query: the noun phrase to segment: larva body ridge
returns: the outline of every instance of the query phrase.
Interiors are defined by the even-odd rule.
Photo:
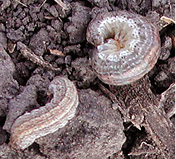
[[[77,91],[75,85],[71,81],[64,77],[55,77],[51,82],[49,86],[49,93],[53,95],[52,99],[46,105],[41,107],[37,109],[32,110],[31,112],[27,112],[23,115],[17,118],[13,124],[11,128],[11,131],[10,144],[13,148],[20,149],[24,149],[31,145],[37,138],[44,136],[50,133],[52,133],[65,126],[70,119],[74,117],[78,103],[78,96]]]
[[[140,15],[131,12],[123,11],[113,11],[111,12],[103,13],[98,15],[90,22],[87,31],[87,40],[95,46],[95,48],[91,56],[91,64],[96,73],[100,80],[101,80],[105,83],[113,85],[122,85],[131,83],[141,78],[152,69],[155,64],[156,63],[160,53],[160,42],[159,33],[156,27],[144,17]]]

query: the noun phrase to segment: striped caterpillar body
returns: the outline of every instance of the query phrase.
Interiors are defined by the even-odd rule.
[[[49,86],[49,93],[53,96],[52,98],[46,105],[41,107],[37,109],[32,110],[31,112],[27,112],[23,115],[17,118],[13,124],[11,128],[10,146],[16,149],[24,149],[31,145],[37,138],[44,136],[50,133],[52,133],[65,126],[68,122],[68,120],[72,119],[74,117],[78,103],[78,94],[75,85],[71,81],[66,78],[62,77],[55,77],[51,82]]]
[[[131,12],[123,11],[113,11],[111,12],[103,13],[96,16],[89,24],[87,31],[87,41],[91,43],[95,46],[91,56],[91,64],[99,79],[103,81],[104,83],[112,85],[120,85],[129,84],[141,78],[153,68],[156,63],[160,53],[160,40],[159,33],[156,27],[144,17],[140,15]]]

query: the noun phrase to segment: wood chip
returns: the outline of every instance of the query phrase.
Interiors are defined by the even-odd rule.
[[[56,49],[49,49],[50,53],[54,55],[61,56],[65,56],[65,54],[63,52]]]

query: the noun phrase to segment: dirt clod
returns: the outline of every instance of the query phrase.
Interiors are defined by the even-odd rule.
[[[125,140],[124,133],[123,135],[122,121],[118,112],[114,112],[111,108],[111,102],[100,94],[93,91],[89,89],[85,90],[81,90],[79,93],[80,100],[80,104],[78,108],[76,117],[71,121],[69,123],[64,129],[61,129],[54,133],[42,138],[37,139],[37,143],[42,147],[41,152],[53,158],[63,159],[64,158],[106,158],[116,152],[120,150],[120,148]]]
[[[70,22],[70,23],[66,30],[67,30],[67,31],[69,35],[69,42],[73,44],[78,43],[80,43],[84,41],[86,37],[86,26],[88,23],[90,19],[90,13],[89,15],[90,9],[90,8],[84,6],[80,3],[76,2],[73,2],[72,5],[72,17],[69,18]]]

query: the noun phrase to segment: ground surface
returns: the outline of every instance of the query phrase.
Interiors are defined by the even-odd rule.
[[[146,17],[155,24],[160,31],[162,48],[160,57],[156,65],[142,81],[146,87],[149,87],[152,91],[149,96],[157,102],[154,105],[162,107],[173,123],[174,116],[172,110],[174,103],[174,98],[175,60],[175,46],[173,43],[173,37],[166,27],[163,31],[164,23],[160,21],[160,17],[164,15],[170,18],[174,19],[175,2],[172,0],[168,1],[160,0],[141,0],[143,1],[136,0],[132,1],[124,0],[95,0],[79,1],[65,0],[66,10],[61,7],[53,0],[48,0],[42,4],[39,0],[4,1],[0,0],[0,94],[0,158],[7,159],[20,159],[24,158],[29,159],[106,159],[116,159],[161,158],[161,154],[156,150],[160,149],[153,136],[146,130],[145,125],[139,131],[133,122],[124,119],[111,98],[113,96],[106,94],[107,90],[103,91],[103,87],[110,88],[111,92],[118,98],[127,94],[126,90],[134,86],[138,87],[140,82],[131,86],[122,86],[118,88],[111,88],[100,82],[93,71],[89,62],[89,53],[93,46],[86,41],[86,30],[89,22],[97,13],[102,12],[122,9],[131,10]],[[79,98],[80,103],[77,110],[76,115],[65,127],[52,134],[37,139],[35,143],[23,151],[16,151],[10,148],[8,144],[10,135],[10,129],[12,124],[16,118],[25,112],[44,105],[47,101],[47,90],[49,82],[56,76],[66,76],[75,83],[78,90]],[[19,42],[23,43],[38,56],[43,57],[44,61],[52,65],[48,69],[45,64],[38,63],[23,56],[20,50],[21,46]],[[137,98],[129,97],[130,102],[130,106],[136,106],[140,100],[140,92],[136,91],[139,94]],[[55,50],[59,55],[52,54]],[[53,68],[60,68],[60,70],[53,70]],[[139,119],[144,118],[139,115]],[[173,29],[172,25],[169,30]]]

